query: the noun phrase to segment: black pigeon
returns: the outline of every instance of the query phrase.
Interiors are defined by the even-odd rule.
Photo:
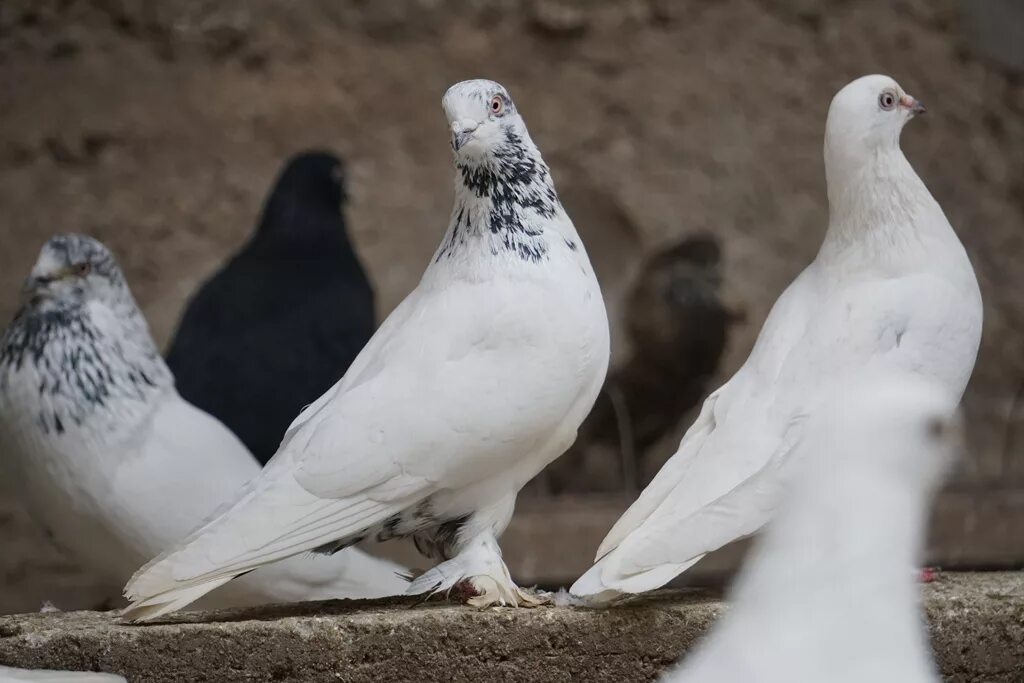
[[[307,152],[294,157],[287,165],[264,208],[260,224],[250,241],[215,275],[203,285],[188,304],[166,358],[183,398],[221,420],[239,437],[263,465],[274,455],[288,426],[302,409],[326,392],[345,372],[375,330],[374,292],[349,239],[341,209],[346,199],[341,160],[327,152]]]

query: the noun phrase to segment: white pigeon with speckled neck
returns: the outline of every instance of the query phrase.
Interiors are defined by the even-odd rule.
[[[458,586],[473,604],[531,605],[539,598],[513,584],[496,541],[511,519],[519,488],[572,444],[602,385],[609,360],[609,328],[600,289],[580,238],[558,199],[550,174],[507,90],[493,81],[475,80],[454,85],[443,97],[455,161],[455,202],[449,226],[419,284],[388,317],[340,382],[296,418],[273,460],[234,505],[177,546],[143,567],[126,587],[132,619],[148,619],[178,608],[204,592],[256,567],[309,550],[332,552],[370,536],[381,540],[411,535],[422,554],[442,562],[410,583],[409,593],[441,592]]]
[[[125,280],[111,253],[99,241],[80,235],[59,235],[46,242],[25,286],[25,303],[0,339],[0,461],[31,514],[54,541],[86,569],[113,586],[122,584],[146,558],[181,540],[219,506],[230,501],[261,468],[241,442],[217,420],[184,401],[177,392]],[[404,568],[354,549],[334,558],[299,558],[251,575],[204,600],[204,608],[299,600],[393,595],[405,587],[396,573]]]

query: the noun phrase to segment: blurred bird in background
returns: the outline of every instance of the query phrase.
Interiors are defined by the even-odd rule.
[[[313,151],[299,154],[288,162],[264,207],[258,227],[249,242],[194,294],[183,314],[166,357],[181,397],[227,424],[263,465],[277,450],[288,426],[301,410],[328,390],[345,372],[375,330],[374,293],[348,234],[342,210],[346,199],[342,161],[330,153]]]
[[[930,502],[943,481],[960,445],[956,399],[943,387],[908,373],[859,379],[836,390],[822,409],[807,419],[805,436],[784,467],[796,471],[778,514],[758,540],[731,593],[730,608],[692,655],[685,657],[680,668],[664,676],[665,683],[731,683],[750,680],[762,683],[932,683],[940,680],[929,648],[916,571],[922,561]]]
[[[699,233],[652,254],[641,265],[628,290],[623,309],[629,356],[612,371],[574,446],[538,476],[538,484],[549,494],[604,492],[627,492],[635,496],[649,469],[647,461],[649,449],[679,425],[680,418],[703,398],[724,351],[730,326],[744,317],[723,297],[721,247],[714,236]]]
[[[59,235],[46,242],[26,283],[23,305],[0,339],[0,460],[33,518],[46,530],[54,542],[91,572],[109,581],[124,582],[142,561],[179,541],[260,471],[259,464],[225,425],[181,399],[115,259],[102,243],[82,235]],[[401,592],[407,584],[395,574],[404,568],[351,549],[332,558],[298,558],[249,575],[207,600],[205,607],[344,597],[377,597]]]

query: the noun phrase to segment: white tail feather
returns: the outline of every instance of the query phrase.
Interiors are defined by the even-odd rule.
[[[229,576],[196,584],[172,589],[155,595],[151,597],[135,601],[121,612],[122,618],[135,622],[149,621],[176,611],[199,599],[204,595],[230,581],[235,575]]]
[[[280,477],[256,479],[256,486],[250,485],[240,499],[219,516],[203,524],[180,545],[156,558],[137,571],[125,588],[125,596],[132,602],[124,616],[137,620],[151,619],[179,609],[234,578],[263,566],[363,532],[402,507],[361,498],[349,499],[320,499],[299,486],[289,472]],[[306,570],[298,568],[293,571],[281,570],[281,578],[291,577],[305,583]],[[311,569],[307,574],[314,579],[317,572]],[[324,597],[343,597],[341,592]],[[339,567],[338,575],[346,570]]]
[[[614,550],[610,555],[604,557],[574,583],[569,592],[574,596],[587,599],[588,604],[607,604],[627,594],[637,594],[660,588],[684,571],[688,569],[702,559],[705,555],[700,555],[681,564],[665,564],[640,572],[623,576],[612,570],[608,565],[616,560],[616,555]]]

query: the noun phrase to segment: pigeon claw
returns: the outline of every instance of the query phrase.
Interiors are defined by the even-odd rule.
[[[469,583],[476,594],[464,601],[469,605],[479,608],[498,606],[525,607],[530,608],[553,604],[551,599],[545,594],[520,588],[514,584],[504,585],[488,576],[479,576],[468,579],[464,583]]]

